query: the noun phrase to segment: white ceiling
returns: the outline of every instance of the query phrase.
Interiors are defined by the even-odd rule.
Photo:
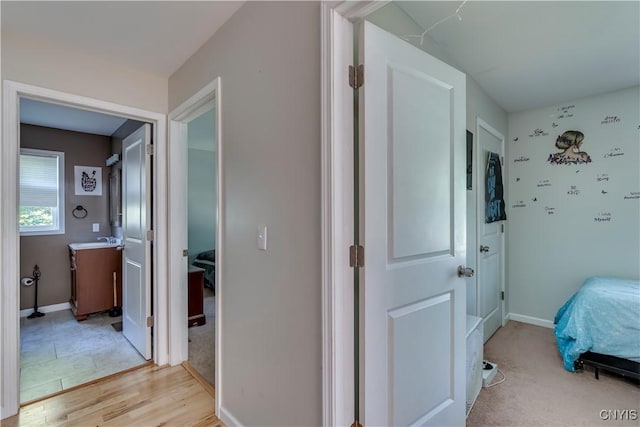
[[[168,78],[219,29],[243,3],[242,1],[93,1],[72,1],[68,2],[50,1],[2,1],[2,30],[63,45],[69,49],[99,56],[104,59]]]
[[[451,19],[437,26],[428,33],[429,37],[443,48],[459,69],[468,74],[505,110],[512,112],[551,105],[583,97],[612,91],[640,84],[640,1],[479,1],[471,0],[466,3],[461,12],[462,20]],[[462,1],[426,2],[404,1],[397,4],[424,30],[455,12]]]
[[[100,135],[107,136],[111,136],[127,119],[119,117],[73,108],[60,105],[22,98],[20,101],[20,122],[22,123]]]

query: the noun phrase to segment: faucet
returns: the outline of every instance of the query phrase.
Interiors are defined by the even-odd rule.
[[[104,236],[100,236],[102,237],[98,237],[97,240],[101,240],[104,239],[106,243],[111,244],[116,243],[116,239],[114,237],[108,236],[110,237]]]

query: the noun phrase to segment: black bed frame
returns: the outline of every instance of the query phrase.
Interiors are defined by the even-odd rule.
[[[575,363],[576,370],[582,371],[585,365],[591,366],[595,368],[595,378],[599,380],[599,369],[615,373],[623,376],[632,378],[636,380],[640,380],[640,363],[631,360],[608,355],[590,352],[582,353]]]

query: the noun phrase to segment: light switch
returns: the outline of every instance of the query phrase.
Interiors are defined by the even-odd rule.
[[[92,229],[93,232],[99,232],[100,230],[100,224],[98,223],[94,223]]]
[[[267,229],[266,225],[259,225],[257,231],[257,241],[258,249],[261,250],[266,251],[267,249]]]

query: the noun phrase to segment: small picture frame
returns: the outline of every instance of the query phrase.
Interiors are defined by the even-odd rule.
[[[93,166],[74,166],[74,173],[75,195],[84,196],[102,196],[102,168]]]

